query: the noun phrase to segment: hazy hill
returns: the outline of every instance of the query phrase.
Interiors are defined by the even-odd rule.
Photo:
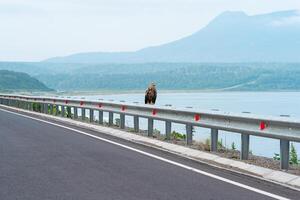
[[[206,27],[187,37],[164,45],[146,48],[135,52],[130,52],[108,53],[102,52],[84,53],[76,54],[65,57],[49,58],[46,62],[67,63],[135,63],[158,62],[300,62],[300,58],[299,54],[300,48],[300,15],[298,11],[284,11],[267,14],[250,16],[242,12],[227,12],[223,13],[210,22]]]
[[[42,83],[41,82],[25,73],[9,71],[7,70],[0,70],[0,91],[48,91],[52,91]]]
[[[73,64],[51,63],[39,62],[41,63],[14,63],[0,62],[0,69],[10,69],[27,73],[44,83],[50,88],[66,91],[75,90],[144,90],[151,81],[155,81],[159,89],[172,90],[222,90],[257,91],[300,90],[300,63],[155,63],[133,64]]]

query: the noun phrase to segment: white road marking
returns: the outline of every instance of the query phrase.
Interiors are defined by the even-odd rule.
[[[264,195],[275,199],[282,200],[290,200],[290,199],[274,194],[265,191],[237,182],[206,172],[186,165],[167,159],[164,158],[150,153],[125,145],[97,136],[72,128],[62,125],[51,122],[33,117],[10,111],[3,109],[0,108],[0,110],[6,112],[17,115],[27,118],[42,122],[55,126],[69,130],[88,136],[108,143],[125,148],[126,149],[136,152],[155,159],[174,165],[194,172],[213,178],[233,185]]]

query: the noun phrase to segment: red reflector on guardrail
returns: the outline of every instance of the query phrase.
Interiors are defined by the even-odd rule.
[[[68,100],[65,100],[65,104],[68,104]]]
[[[196,120],[194,121],[199,121],[200,119],[200,115],[199,114],[195,114],[194,119]]]
[[[122,111],[125,111],[126,109],[125,105],[124,107],[123,105],[121,108]]]
[[[267,128],[267,124],[263,121],[261,122],[260,123],[260,130],[265,130],[263,129]]]
[[[152,115],[156,115],[157,114],[157,110],[155,109],[152,110]]]
[[[84,103],[82,100],[80,103],[81,107]]]
[[[101,108],[102,106],[101,102],[100,104],[99,102],[98,107]]]

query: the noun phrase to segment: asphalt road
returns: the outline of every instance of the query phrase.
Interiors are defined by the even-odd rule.
[[[86,136],[76,132],[6,112],[0,110],[0,200],[20,199],[24,200],[65,199],[91,200],[96,199],[104,200],[108,199],[133,200],[153,199],[174,200],[217,199],[236,200],[253,200],[272,199],[271,197],[248,190],[162,161],[110,143]],[[89,130],[83,130],[89,133],[177,162],[244,184],[254,187],[258,189],[292,199],[299,199],[300,192],[261,180],[208,166],[164,152],[115,138]]]

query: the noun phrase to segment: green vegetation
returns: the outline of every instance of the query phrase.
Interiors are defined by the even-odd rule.
[[[6,70],[0,70],[0,91],[52,91],[48,88],[42,83],[36,79],[32,77],[31,77],[27,74],[23,73],[10,71]]]
[[[144,90],[150,81],[156,81],[158,89],[173,90],[218,90],[241,91],[291,90],[300,90],[300,63],[218,63],[157,63],[135,64],[77,64],[33,63],[10,63],[0,62],[0,69],[8,69],[28,73],[44,83],[49,87],[58,90],[68,91],[75,90],[79,91],[90,90]]]
[[[296,150],[293,143],[291,143],[290,156],[289,163],[293,165],[298,165],[299,163],[299,162]],[[274,153],[273,159],[276,160],[280,161],[280,154],[276,153]]]
[[[290,164],[298,165],[299,162],[298,159],[296,150],[292,142],[291,144],[290,159]]]
[[[223,146],[223,140],[221,139],[222,140],[218,140],[217,144],[217,148],[220,149],[226,148]]]
[[[236,147],[234,142],[232,142],[231,147],[232,150],[236,150]]]
[[[185,140],[186,139],[186,135],[184,134],[178,133],[180,132],[172,131],[171,134],[171,139],[178,140]]]
[[[280,158],[280,154],[276,153],[274,153],[273,159],[276,160],[278,160],[279,162]]]

